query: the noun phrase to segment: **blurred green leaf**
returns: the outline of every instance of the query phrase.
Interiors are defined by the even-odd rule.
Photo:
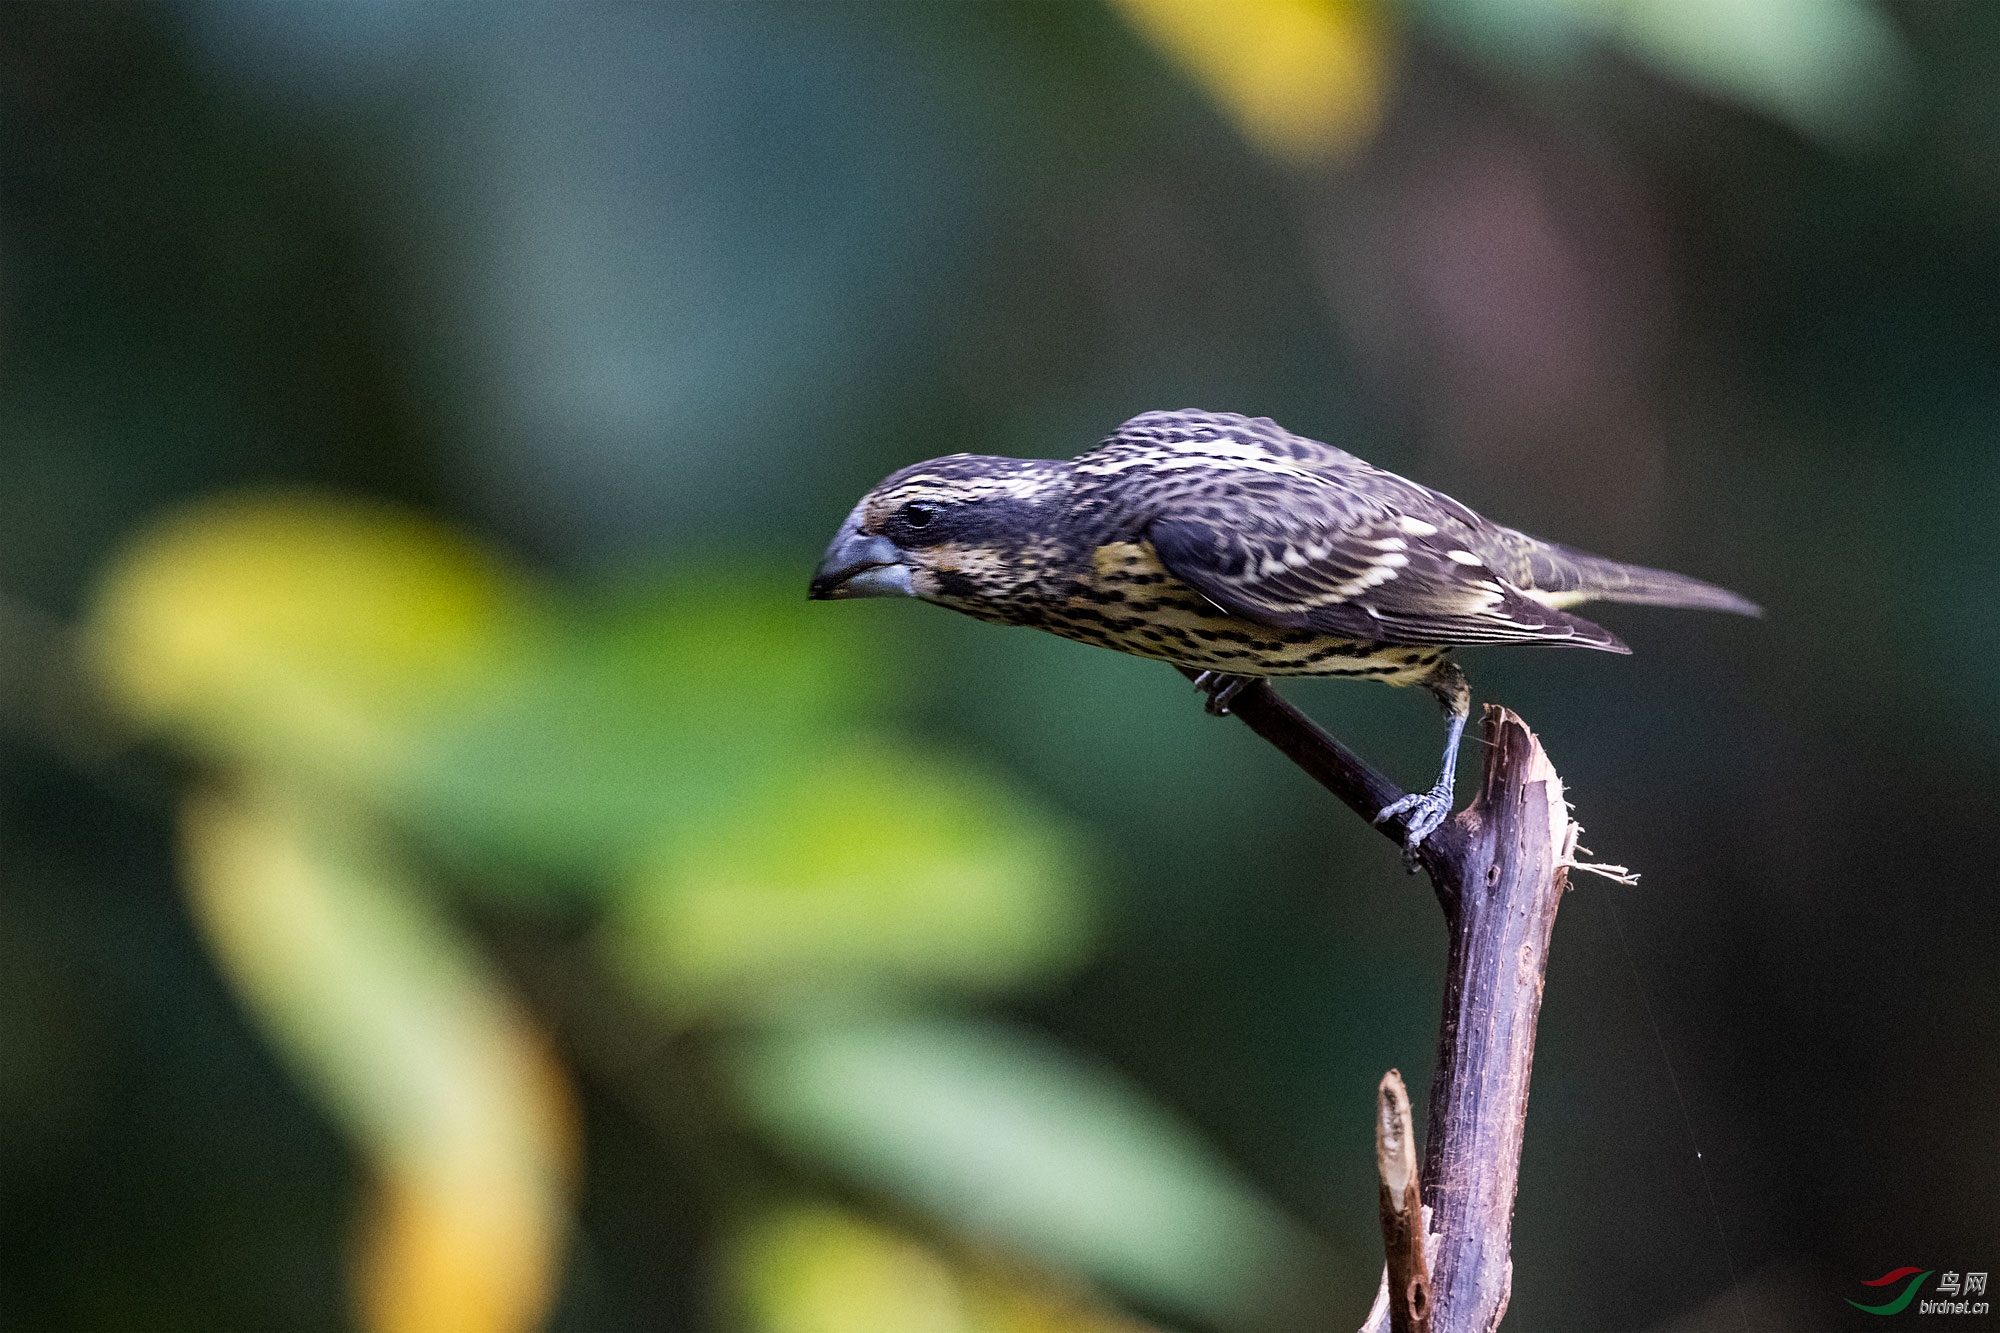
[[[795,764],[768,770],[761,787],[716,816],[681,828],[620,896],[607,943],[635,989],[674,1009],[768,1011],[798,1004],[831,990],[936,984],[988,987],[1014,982],[1072,960],[1083,946],[1084,926],[1076,849],[1051,820],[1026,806],[1013,791],[970,769],[887,744],[859,742],[800,756]]]
[[[402,780],[408,815],[447,845],[482,862],[580,879],[629,873],[677,829],[699,828],[765,789],[777,771],[812,765],[826,748],[853,730],[868,704],[867,675],[876,662],[856,622],[805,600],[798,577],[735,573],[688,576],[663,589],[587,607],[552,622],[550,633],[429,718],[410,746],[414,761]]]
[[[1516,66],[1539,66],[1574,52],[1587,40],[1609,41],[1661,73],[1785,121],[1808,134],[1839,143],[1873,131],[1903,88],[1909,60],[1895,29],[1869,0],[1424,0],[1420,8],[1445,29],[1485,53]]]
[[[1229,1326],[1257,1322],[1299,1297],[1312,1272],[1314,1247],[1245,1181],[1173,1117],[1106,1069],[1022,1030],[978,1022],[912,1019],[861,1021],[782,1029],[745,1039],[735,1071],[753,1117],[788,1148],[923,1209],[943,1223],[1055,1267],[1080,1270],[1168,1309]]]

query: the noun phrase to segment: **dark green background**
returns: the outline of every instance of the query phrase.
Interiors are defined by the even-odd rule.
[[[1540,730],[1596,852],[1644,872],[1636,890],[1580,877],[1557,928],[1519,1199],[1512,1328],[1650,1328],[1746,1279],[1800,1327],[1843,1326],[1841,1299],[1893,1266],[2000,1270],[2000,955],[1993,860],[2000,819],[2000,7],[1938,0],[1888,8],[1911,56],[1908,95],[1868,142],[1832,147],[1598,53],[1529,76],[1407,28],[1384,131],[1355,163],[1300,173],[1257,158],[1199,92],[1108,11],[1082,5],[617,7],[269,6],[7,5],[0,22],[0,592],[61,620],[77,615],[105,558],[164,506],[248,482],[303,481],[423,504],[567,580],[782,561],[804,578],[853,497],[894,466],[950,450],[1068,456],[1141,409],[1194,406],[1272,415],[1537,533],[1727,583],[1770,609],[1762,623],[1637,609],[1605,612],[1634,657],[1497,650],[1466,654],[1478,697],[1506,701]],[[1386,1066],[1427,1079],[1443,941],[1435,907],[1389,848],[1233,723],[1211,721],[1167,668],[909,605],[828,606],[898,645],[910,673],[889,684],[912,731],[988,757],[1090,835],[1111,905],[1104,943],[1083,973],[1021,1013],[1120,1066],[1184,1112],[1367,1278],[1374,1220],[1369,1098]],[[0,751],[0,1325],[26,1330],[336,1328],[352,1161],[245,1024],[186,921],[173,885],[170,807],[47,743],[14,671]],[[562,1328],[683,1328],[699,1320],[702,1253],[639,1129],[592,1100],[585,1247],[556,1320]],[[1439,726],[1424,697],[1312,683],[1286,692],[1407,783],[1427,773]]]

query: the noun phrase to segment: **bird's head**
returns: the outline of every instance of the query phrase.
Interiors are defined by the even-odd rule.
[[[1004,618],[1005,605],[1050,569],[1059,552],[1052,533],[1063,514],[1059,500],[1068,491],[1071,465],[1066,461],[1017,459],[960,454],[919,463],[894,473],[861,498],[836,534],[810,584],[809,597],[820,600],[863,597],[912,596],[991,618]]]

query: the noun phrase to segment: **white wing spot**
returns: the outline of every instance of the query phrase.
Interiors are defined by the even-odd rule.
[[[1485,563],[1482,558],[1472,552],[1460,549],[1454,549],[1447,553],[1449,559],[1462,565],[1471,566],[1483,566]]]
[[[1436,535],[1439,530],[1436,525],[1414,517],[1404,516],[1399,519],[1399,526],[1403,532],[1412,536],[1424,537]]]
[[[1075,471],[1089,476],[1113,476],[1133,468],[1146,467],[1158,473],[1199,468],[1229,471],[1251,471],[1283,476],[1322,488],[1334,484],[1321,474],[1275,456],[1260,446],[1228,439],[1164,442],[1140,449],[1114,451],[1107,457],[1076,461]]]

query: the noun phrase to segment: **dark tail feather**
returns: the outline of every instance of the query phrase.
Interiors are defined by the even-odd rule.
[[[1762,616],[1763,608],[1729,590],[1673,572],[1620,563],[1579,551],[1550,544],[1556,563],[1555,578],[1544,584],[1537,569],[1537,587],[1556,594],[1564,605],[1591,600],[1710,610],[1750,616]]]

